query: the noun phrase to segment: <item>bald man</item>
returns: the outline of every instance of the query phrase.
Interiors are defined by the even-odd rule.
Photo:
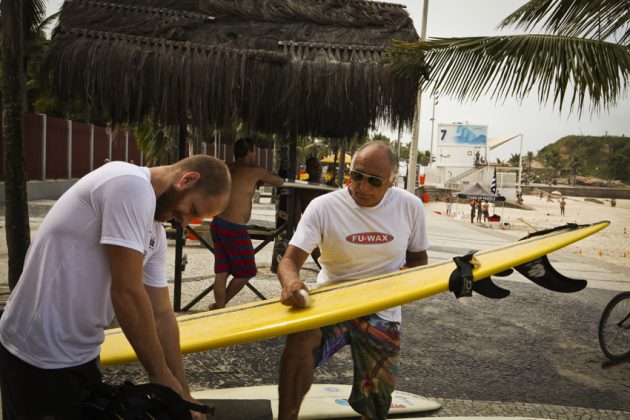
[[[278,276],[282,286],[281,302],[300,309],[306,305],[300,291],[308,288],[300,278],[299,271],[309,254],[318,246],[321,251],[320,263],[322,268],[318,275],[317,283],[337,283],[396,271],[404,267],[414,267],[427,264],[428,243],[423,205],[419,198],[392,185],[398,170],[398,158],[387,144],[380,142],[370,142],[361,147],[354,155],[351,166],[349,187],[315,198],[306,209],[278,269]],[[346,344],[351,345],[355,377],[349,404],[366,419],[386,419],[399,367],[401,307],[396,307],[377,313],[317,329],[289,335],[282,355],[279,388],[279,420],[297,419],[301,403],[312,382],[314,368],[321,365]]]

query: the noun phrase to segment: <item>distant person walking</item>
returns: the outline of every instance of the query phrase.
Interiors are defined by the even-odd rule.
[[[450,192],[447,196],[446,201],[446,212],[447,216],[450,216],[451,214],[453,200],[451,195]]]
[[[562,197],[560,202],[559,203],[561,215],[562,216],[566,215],[565,214],[565,208],[566,204],[565,199],[566,198]]]
[[[470,215],[471,223],[474,223],[475,215],[476,214],[477,202],[475,199],[471,199],[469,203],[471,207],[471,211]]]

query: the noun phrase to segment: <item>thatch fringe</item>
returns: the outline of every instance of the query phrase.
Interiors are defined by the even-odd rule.
[[[128,13],[136,13],[148,16],[162,16],[178,18],[186,18],[201,21],[210,21],[214,20],[214,17],[200,13],[176,10],[164,8],[160,8],[130,4],[126,4],[88,0],[65,0],[64,5],[71,5],[75,4],[97,9],[103,9],[107,12],[114,10],[121,11]]]
[[[379,122],[409,126],[412,122],[418,85],[417,81],[395,78],[383,52],[390,38],[417,40],[413,26],[408,25],[401,31],[384,24],[409,19],[404,9],[363,1],[313,0],[258,0],[206,0],[206,5],[211,4],[232,15],[219,15],[214,22],[200,17],[212,14],[206,9],[200,15],[191,1],[152,0],[143,2],[146,13],[139,9],[130,10],[131,0],[120,0],[115,7],[92,0],[77,0],[64,5],[58,30],[54,34],[46,63],[56,93],[63,99],[84,99],[93,113],[110,116],[114,123],[142,121],[147,114],[163,125],[178,125],[183,121],[190,121],[198,127],[225,127],[241,121],[246,129],[280,133],[292,133],[331,137],[362,137]],[[332,21],[343,22],[344,13],[352,12],[357,18],[343,25],[329,25]],[[278,23],[273,19],[288,19],[291,15],[292,22]],[[248,20],[241,16],[262,13]],[[157,10],[175,9],[172,14]],[[340,13],[327,12],[324,6]]]
[[[162,7],[154,7],[142,5],[105,2],[90,0],[67,0],[63,7],[59,27],[68,28],[81,28],[137,35],[164,37],[168,39],[183,39],[179,34],[183,32],[180,28],[209,24],[213,21],[214,17],[203,13],[170,9]]]
[[[310,43],[290,41],[279,41],[279,46],[283,48],[284,53],[290,56],[292,60],[301,60],[322,61],[334,63],[350,62],[365,63],[381,63],[383,60],[383,54],[386,49],[382,47],[332,44],[314,43]]]

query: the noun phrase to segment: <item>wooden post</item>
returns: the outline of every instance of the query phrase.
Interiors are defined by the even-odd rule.
[[[183,252],[184,240],[183,227],[180,223],[176,223],[175,226],[176,230],[175,249],[175,266],[174,281],[173,304],[175,313],[181,311],[181,292]],[[178,154],[179,161],[185,157],[186,150],[187,128],[187,123],[181,122],[179,129]]]

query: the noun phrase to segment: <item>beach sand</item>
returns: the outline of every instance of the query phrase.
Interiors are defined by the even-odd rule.
[[[602,262],[609,263],[624,267],[630,267],[630,200],[617,200],[616,207],[611,207],[610,200],[565,196],[566,205],[565,210],[565,216],[561,216],[559,204],[560,196],[554,196],[552,201],[547,201],[546,197],[540,199],[538,195],[525,195],[523,204],[527,206],[532,210],[509,208],[503,208],[499,202],[494,213],[502,217],[501,224],[494,224],[490,227],[485,225],[475,225],[518,238],[536,230],[549,228],[569,223],[587,224],[606,220],[610,222],[610,226],[599,233],[569,246],[567,250],[579,254],[599,258]],[[470,207],[467,201],[461,199],[459,203],[453,203],[452,218],[470,226]],[[426,210],[446,214],[446,202],[430,202],[425,204]]]

